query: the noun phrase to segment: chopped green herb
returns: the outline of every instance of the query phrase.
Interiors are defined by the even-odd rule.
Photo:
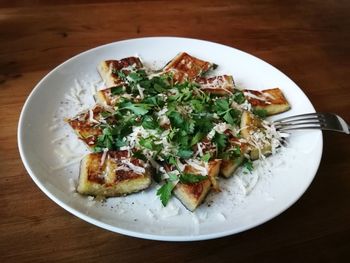
[[[187,173],[181,173],[179,179],[181,183],[188,183],[190,184],[193,183],[197,183],[207,179],[209,178],[206,176],[198,175]]]
[[[200,131],[196,133],[192,138],[191,142],[191,146],[195,145],[200,142],[203,138],[204,137],[204,133]]]
[[[168,116],[172,125],[173,126],[178,128],[182,128],[183,123],[185,122],[183,118],[180,113],[179,113],[175,111],[169,111],[171,112],[167,112],[167,116]]]
[[[252,161],[247,159],[245,159],[243,163],[243,166],[250,172],[252,172],[254,168],[253,165]]]
[[[119,110],[127,109],[132,111],[133,112],[137,115],[144,115],[148,113],[150,108],[150,105],[146,104],[134,104],[130,102],[125,103],[121,104]]]
[[[253,113],[263,119],[267,117],[267,111],[264,109],[255,109],[254,108]]]
[[[155,129],[159,128],[159,124],[153,117],[149,115],[145,115],[142,122],[142,126],[146,129]]]
[[[214,141],[214,142],[217,146],[219,150],[220,151],[226,147],[227,143],[227,135],[218,133],[216,131],[215,135],[212,140]]]
[[[145,155],[140,151],[137,151],[133,152],[133,157],[144,161],[147,161],[147,159]]]
[[[211,158],[211,154],[209,152],[207,153],[206,154],[202,156],[201,160],[205,162],[209,162],[210,158]]]
[[[177,156],[184,159],[190,159],[188,158],[192,157],[193,153],[193,151],[185,149],[179,149],[177,153]]]
[[[124,93],[125,91],[124,87],[122,86],[118,86],[116,87],[112,87],[111,90],[111,94],[114,95],[119,95]]]
[[[237,90],[234,94],[234,98],[233,98],[236,103],[240,104],[244,103],[246,99],[243,93],[243,92]]]
[[[147,137],[149,138],[141,138],[139,142],[142,147],[143,145],[143,147],[153,151],[159,151],[161,146],[162,145],[157,145],[155,144],[153,138],[151,137]]]
[[[166,183],[161,187],[157,190],[157,194],[160,198],[161,202],[162,202],[163,206],[165,206],[167,205],[169,201],[173,190],[175,186],[172,182],[171,183],[170,181]]]

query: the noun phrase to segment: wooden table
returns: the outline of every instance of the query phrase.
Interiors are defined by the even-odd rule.
[[[324,152],[321,164],[314,182],[300,200],[280,216],[254,229],[235,235],[215,240],[185,243],[158,242],[127,237],[104,230],[89,224],[65,211],[44,195],[29,177],[19,157],[16,137],[19,114],[25,100],[37,82],[53,68],[73,55],[99,45],[124,39],[148,36],[178,36],[204,39],[232,46],[257,56],[277,67],[293,79],[309,97],[318,111],[336,112],[350,122],[350,1],[216,1],[115,1],[49,1],[5,0],[0,2],[0,111],[2,118],[0,125],[0,196],[1,200],[0,217],[0,262],[100,261],[127,262],[216,262],[220,260],[230,262],[265,262],[269,261],[292,262],[346,262],[350,255],[350,151],[349,136],[333,133],[324,133]]]

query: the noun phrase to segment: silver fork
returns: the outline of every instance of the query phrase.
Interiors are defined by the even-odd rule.
[[[291,116],[279,119],[273,122],[277,130],[282,131],[298,130],[307,129],[317,129],[335,131],[350,134],[350,128],[348,124],[339,116],[335,114],[331,113],[309,113],[307,114],[303,114]]]

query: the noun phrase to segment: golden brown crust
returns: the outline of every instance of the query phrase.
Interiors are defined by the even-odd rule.
[[[262,132],[262,133],[266,132],[261,120],[250,112],[246,111],[244,111],[241,118],[241,135],[249,142],[253,141],[251,137],[252,137],[252,134],[258,132]],[[253,145],[249,145],[248,147],[248,151],[250,151],[250,158],[253,160],[259,159],[260,155],[267,155],[271,153],[271,144],[267,142],[260,142],[260,146],[258,149],[257,147]]]
[[[135,161],[135,158],[129,158],[126,151],[112,151],[107,153],[92,153],[85,156],[81,163],[79,181],[77,191],[82,194],[88,195],[109,197],[110,196],[116,196],[125,195],[146,189],[151,183],[151,176],[150,172],[141,161]],[[120,161],[123,160],[131,162],[144,172],[134,170]]]
[[[124,82],[116,73],[116,71],[121,71],[126,75],[130,73],[130,68],[137,69],[139,69],[143,67],[141,60],[137,57],[128,57],[120,60],[110,60],[102,61],[98,66],[98,71],[101,77],[104,81],[106,83],[106,87],[109,88],[109,87],[118,86],[124,83]]]
[[[92,148],[96,145],[97,141],[97,137],[102,134],[102,132],[101,128],[96,125],[98,122],[100,118],[100,114],[105,111],[102,106],[98,105],[96,105],[90,112],[90,110],[77,115],[76,117],[69,119],[65,120],[72,128],[76,133],[77,134],[79,139],[86,143],[87,146]],[[93,115],[93,117],[90,116],[91,112]]]
[[[290,109],[290,106],[288,102],[279,88],[274,88],[272,89],[268,89],[260,91],[250,90],[244,90],[244,94],[246,95],[246,98],[253,108],[257,110],[265,110],[267,114],[268,115],[272,115],[286,111]]]
[[[200,84],[200,88],[204,91],[211,94],[220,95],[222,96],[232,94],[234,90],[234,81],[232,76],[224,75],[221,76],[216,76],[208,78],[206,78],[200,77],[196,79],[196,83]]]
[[[182,183],[178,183],[175,188],[174,191],[175,196],[183,203],[185,207],[191,211],[193,211],[202,203],[206,196],[209,192],[211,188],[211,182],[208,178],[197,183],[187,184]],[[197,175],[200,176],[202,175]]]
[[[220,159],[210,160],[207,166],[208,176],[206,177],[208,178],[196,183],[183,183],[179,182],[174,189],[174,193],[177,198],[183,203],[185,207],[191,211],[194,211],[204,200],[206,196],[212,188],[217,191],[220,191],[219,186],[217,181],[217,177],[219,173],[221,161]],[[197,169],[189,165],[186,165],[184,171],[186,173],[190,173],[198,176],[202,176]]]
[[[176,56],[173,60],[171,60],[169,64],[164,67],[164,72],[172,72],[175,83],[181,83],[185,81],[192,81],[206,72],[211,68],[212,68],[213,64],[209,62],[201,60],[190,55],[184,52],[182,52]]]

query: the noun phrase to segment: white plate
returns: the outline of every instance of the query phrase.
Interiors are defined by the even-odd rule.
[[[253,56],[233,48],[210,42],[183,38],[157,37],[127,40],[101,46],[75,56],[57,67],[38,83],[26,101],[21,114],[18,130],[18,140],[21,157],[29,174],[42,191],[63,208],[84,220],[103,228],[126,235],[155,240],[185,241],[210,239],[230,235],[252,228],[273,218],[296,202],[312,182],[318,168],[322,153],[322,133],[318,131],[297,132],[291,136],[289,145],[262,165],[256,162],[256,170],[251,174],[244,174],[241,170],[236,177],[220,181],[223,189],[221,193],[213,193],[209,195],[206,202],[193,213],[189,212],[174,197],[167,207],[163,209],[155,193],[157,186],[141,193],[119,198],[111,198],[106,202],[92,201],[75,193],[71,183],[77,180],[79,169],[78,159],[87,151],[82,143],[74,135],[70,128],[64,124],[63,118],[73,116],[83,108],[93,104],[91,87],[98,86],[100,80],[95,67],[101,61],[107,59],[118,59],[137,54],[141,56],[144,62],[154,67],[163,65],[181,51],[185,51],[196,57],[213,62],[220,65],[215,74],[225,73],[234,75],[236,83],[242,87],[258,90],[280,86],[293,108],[280,116],[284,116],[315,111],[312,104],[296,84],[273,66]],[[73,163],[69,167],[59,169],[61,163]],[[78,100],[82,100],[84,107],[79,106]],[[83,90],[77,87],[82,86]]]

